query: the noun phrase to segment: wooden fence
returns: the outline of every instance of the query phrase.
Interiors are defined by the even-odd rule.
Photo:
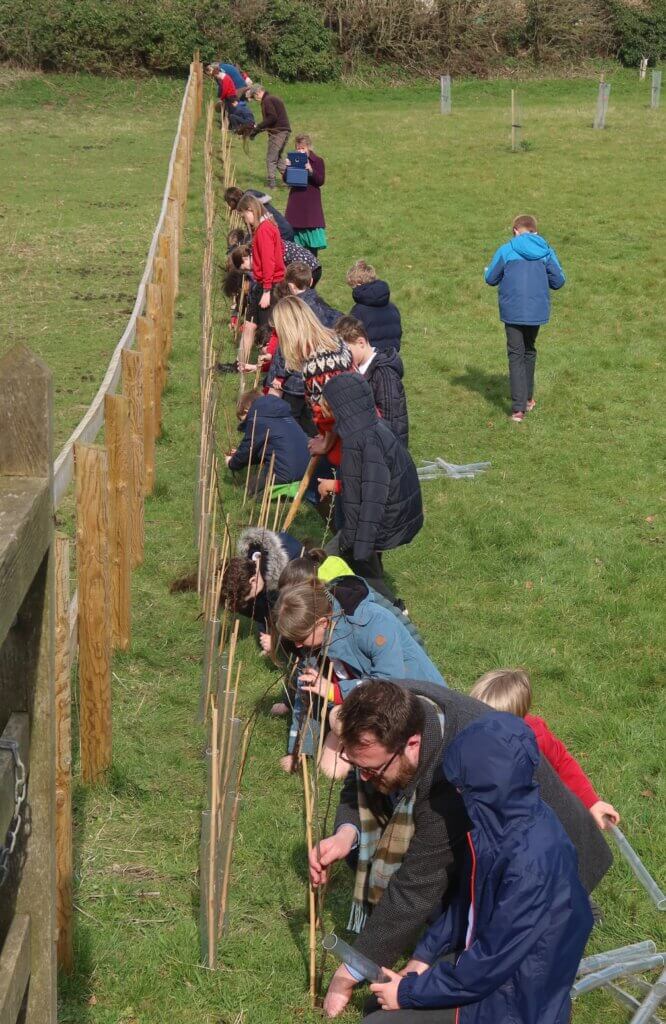
[[[52,457],[52,391],[49,371],[26,349],[13,348],[0,363],[0,731],[0,844],[16,835],[11,855],[0,854],[0,883],[6,859],[9,873],[0,893],[0,1024],[56,1024],[56,956],[64,970],[72,967],[71,666],[78,656],[80,761],[83,782],[100,780],[112,762],[111,655],[114,648],[127,649],[131,639],[130,576],[143,559],[144,533],[143,504],[155,481],[155,443],[161,431],[161,398],[168,372],[192,151],[203,95],[203,68],[196,54],[186,85],[161,209],[131,317],[91,406],[53,464]],[[53,534],[54,514],[73,480],[76,494],[76,589],[70,597],[70,540]],[[20,777],[24,765],[28,774],[27,799],[21,802]],[[104,425],[104,447],[92,444]],[[27,810],[31,828],[15,827],[24,821]]]

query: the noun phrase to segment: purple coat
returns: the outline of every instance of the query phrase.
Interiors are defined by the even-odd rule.
[[[313,171],[308,175],[308,184],[306,189],[291,187],[285,213],[285,217],[296,231],[303,229],[325,228],[325,222],[321,199],[320,190],[325,180],[325,164],[323,159],[310,150],[309,159]]]

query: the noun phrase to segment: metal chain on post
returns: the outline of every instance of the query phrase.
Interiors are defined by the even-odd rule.
[[[26,796],[26,775],[25,766],[21,760],[18,741],[13,739],[6,739],[0,738],[0,750],[5,750],[12,753],[14,761],[14,774],[15,778],[14,793],[15,804],[13,816],[6,837],[5,845],[0,847],[0,888],[4,884],[9,873],[9,859],[14,852],[23,820],[21,812]]]

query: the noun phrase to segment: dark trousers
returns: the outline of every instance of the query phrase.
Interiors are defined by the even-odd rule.
[[[267,182],[270,187],[274,186],[276,182],[276,173],[285,171],[286,163],[283,156],[283,152],[287,144],[290,134],[289,130],[279,132],[268,132],[267,155]]]
[[[368,1000],[364,1008],[364,1024],[455,1024],[456,1018],[456,1009],[437,1009],[433,1010],[415,1009],[403,1009],[391,1011],[386,1011],[381,1008],[374,997]]]
[[[538,325],[505,324],[505,329],[507,341],[507,352],[509,367],[509,376],[512,404],[512,412],[525,412],[527,404],[533,397],[535,367],[537,355],[535,344],[539,329]]]

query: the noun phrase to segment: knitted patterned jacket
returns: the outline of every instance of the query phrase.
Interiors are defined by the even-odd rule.
[[[341,339],[338,339],[338,349],[331,351],[317,351],[305,362],[302,369],[306,399],[310,406],[315,423],[320,432],[324,433],[333,429],[335,424],[333,420],[324,416],[321,411],[320,406],[323,388],[327,381],[338,374],[351,371],[353,367],[353,360],[350,350]]]

